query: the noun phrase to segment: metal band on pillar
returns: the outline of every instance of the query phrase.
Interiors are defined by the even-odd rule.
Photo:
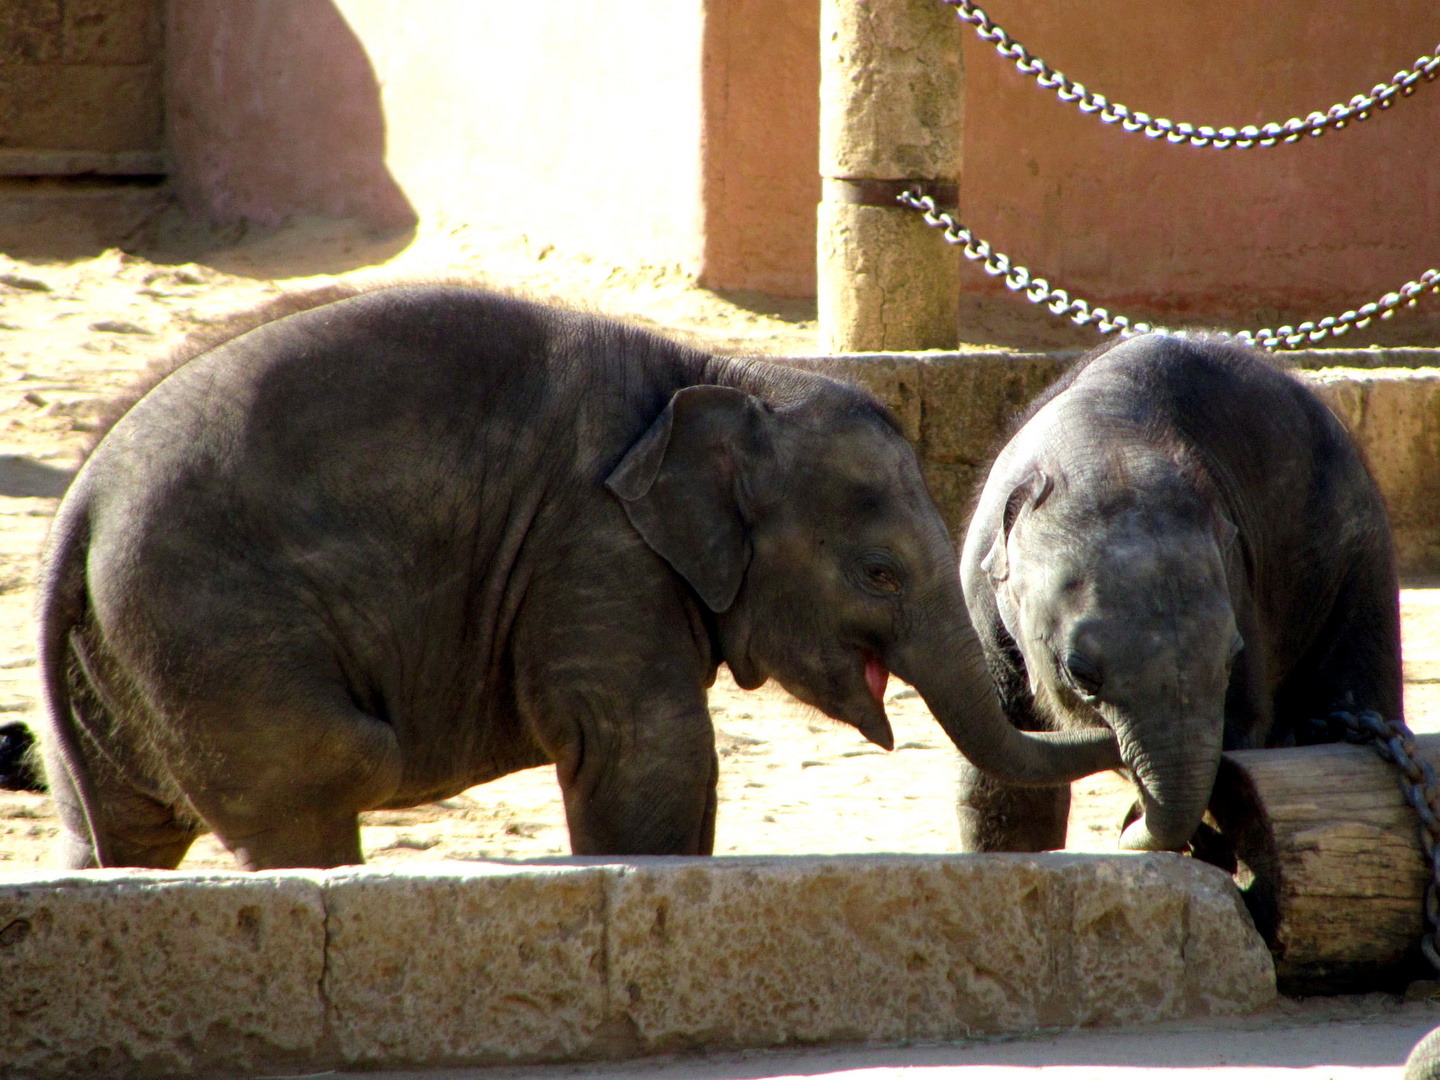
[[[890,209],[899,205],[899,195],[908,190],[934,199],[938,210],[958,210],[958,184],[952,181],[925,179],[884,180],[847,178],[825,178],[823,182],[826,201]]]

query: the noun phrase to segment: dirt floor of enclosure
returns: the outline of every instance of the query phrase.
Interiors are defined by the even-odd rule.
[[[413,240],[371,235],[345,223],[302,221],[211,248],[181,230],[143,257],[112,251],[72,262],[0,260],[0,709],[0,722],[33,718],[39,700],[32,615],[36,558],[58,498],[104,403],[185,337],[282,292],[320,284],[338,276],[385,280],[459,276],[650,325],[708,347],[743,353],[792,354],[816,351],[813,303],[708,292],[672,269],[615,269],[524,243],[497,244],[459,230],[432,230]],[[741,693],[723,671],[711,698],[722,764],[716,852],[730,854],[954,851],[954,751],[913,691],[893,681],[887,698],[898,749],[888,754],[773,688]],[[362,834],[366,859],[376,864],[439,859],[519,859],[567,852],[568,846],[553,769],[517,773],[434,805],[366,815]],[[1416,585],[1403,594],[1408,713],[1416,730],[1440,730],[1440,590]],[[0,792],[0,874],[45,867],[57,825],[45,796]],[[1108,774],[1077,783],[1068,844],[1076,850],[1111,851],[1129,795],[1126,783]],[[982,337],[1033,347],[1084,344],[1069,334],[1047,341],[1024,314],[989,313]],[[192,848],[186,867],[233,867],[229,854],[209,836]]]

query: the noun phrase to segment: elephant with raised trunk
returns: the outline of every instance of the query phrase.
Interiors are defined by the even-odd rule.
[[[1217,337],[1154,333],[1105,348],[1083,360],[1043,394],[993,464],[968,528],[961,561],[965,597],[1004,708],[1014,726],[1025,730],[1104,728],[1114,731],[1144,812],[1122,832],[1121,846],[1133,849],[1183,849],[1202,823],[1222,751],[1324,741],[1335,736],[1311,724],[1339,710],[1373,709],[1398,720],[1402,709],[1397,573],[1385,506],[1359,452],[1338,419],[1296,379],[1263,354]],[[962,844],[966,850],[1039,850],[1064,846],[1069,787],[1023,790],[971,767],[963,767],[959,803]]]
[[[891,747],[882,694],[890,671],[913,683],[968,758],[1011,782],[1053,784],[1119,764],[1109,731],[1023,736],[1001,714],[964,606],[950,541],[897,423],[865,392],[812,373],[702,354],[632,327],[469,289],[432,285],[376,290],[269,321],[182,363],[122,415],[87,459],[59,509],[44,558],[40,655],[49,710],[42,738],[68,865],[176,866],[197,834],[210,828],[248,869],[360,862],[357,814],[433,801],[518,769],[554,762],[576,854],[710,853],[718,766],[705,692],[723,661],[746,689],[774,678],[800,699]]]

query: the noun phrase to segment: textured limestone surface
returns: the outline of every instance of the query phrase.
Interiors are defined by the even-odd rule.
[[[1035,354],[998,351],[883,352],[877,336],[862,347],[873,351],[823,357],[786,357],[783,363],[816,368],[859,382],[896,410],[916,450],[933,497],[954,537],[961,537],[976,484],[1010,432],[1014,417],[1080,353]],[[1402,573],[1440,573],[1440,366],[1440,349],[1375,350],[1310,350],[1281,360],[1296,363],[1301,377],[1351,431],[1379,485],[1387,505]],[[839,207],[834,209],[887,214],[875,208]],[[1345,363],[1345,368],[1322,367],[1328,363]]]
[[[827,200],[819,204],[817,214],[818,317],[821,328],[821,348],[833,352],[953,349],[959,340],[955,314],[960,298],[959,249],[941,241],[919,215],[907,210],[856,205]]]
[[[411,867],[380,874],[360,869],[331,872],[324,880],[324,902],[329,916],[325,986],[337,1048],[347,1063],[508,1062],[580,1056],[596,1044],[605,1015],[605,986],[602,978],[606,872],[599,869],[450,864]]]
[[[1274,968],[1227,875],[1178,856],[892,856],[578,860],[525,864],[415,865],[399,870],[194,875],[120,870],[7,880],[0,888],[0,1077],[141,1076],[180,1071],[301,1072],[340,1067],[514,1063],[624,1057],[670,1050],[950,1038],[1051,1027],[1127,1024],[1244,1013],[1274,998]]]
[[[1368,370],[1326,369],[1304,373],[1308,383],[1352,431],[1385,497],[1402,572],[1440,572],[1440,368],[1381,367]],[[1390,352],[1427,355],[1434,364],[1436,351],[1413,349]]]
[[[983,857],[863,856],[831,858],[728,859],[682,865],[637,864],[614,880],[608,959],[612,1005],[628,1019],[643,1050],[839,1041],[939,1039],[1046,1027],[1138,1023],[1254,1010],[1274,996],[1273,967],[1228,877],[1213,868],[1171,856],[1117,857],[1000,855]]]
[[[829,352],[955,348],[959,340],[955,316],[960,300],[959,251],[944,242],[913,212],[904,208],[849,205],[841,201],[832,179],[915,179],[955,181],[959,176],[962,105],[960,39],[951,11],[932,0],[826,0],[821,4],[820,173],[826,179],[817,218],[817,311],[822,349]]]
[[[95,871],[58,876],[8,878],[0,889],[0,1076],[152,1075],[206,1069],[246,1070],[308,1059],[316,1053],[324,1017],[319,987],[325,955],[324,913],[317,884],[304,876]]]
[[[827,177],[918,178],[955,178],[959,175],[963,97],[959,32],[952,11],[929,0],[827,0],[821,5],[820,174]]]

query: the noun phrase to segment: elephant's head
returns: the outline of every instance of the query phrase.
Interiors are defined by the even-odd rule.
[[[1013,783],[1053,784],[1119,765],[1118,751],[1108,730],[1031,735],[1018,732],[1002,715],[965,608],[951,541],[928,495],[913,451],[886,410],[858,390],[812,376],[797,377],[796,390],[776,406],[735,388],[707,385],[681,389],[607,479],[640,536],[686,580],[714,616],[724,658],[739,685],[754,689],[772,676],[799,699],[854,727],[887,750],[894,742],[882,701],[890,671],[914,685],[954,742],[977,766]]]
[[[1036,468],[1008,493],[1001,527],[981,565],[992,584],[1000,618],[1024,657],[1037,707],[1066,723],[1103,724],[1115,732],[1124,759],[1139,787],[1144,816],[1125,829],[1120,845],[1139,850],[1179,849],[1190,840],[1206,808],[1222,748],[1225,702],[1232,660],[1242,645],[1227,589],[1227,559],[1236,535],[1235,526],[1169,467],[1121,468],[1125,483],[1114,482],[1113,461],[1098,467],[1108,475],[1080,479]]]

